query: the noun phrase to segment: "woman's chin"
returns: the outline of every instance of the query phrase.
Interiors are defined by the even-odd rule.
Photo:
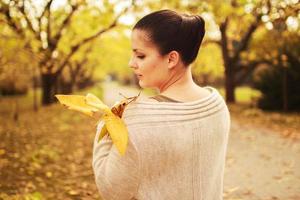
[[[139,86],[144,89],[146,87],[144,83],[142,82],[144,81],[139,80]]]
[[[152,85],[145,84],[143,81],[139,80],[139,86],[143,89],[156,89],[158,88]]]

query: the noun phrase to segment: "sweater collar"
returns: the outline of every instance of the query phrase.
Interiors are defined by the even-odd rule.
[[[131,124],[159,122],[169,122],[167,123],[182,121],[188,121],[201,118],[212,115],[217,112],[223,109],[226,105],[223,98],[215,88],[208,86],[204,87],[211,91],[210,95],[195,101],[178,103],[179,102],[159,102],[139,101],[133,102],[127,106],[122,117],[126,120],[127,124]]]
[[[195,105],[200,104],[207,101],[217,95],[220,95],[218,91],[213,87],[209,86],[202,87],[210,92],[210,95],[207,96],[194,101],[186,102],[156,102],[144,101],[140,100],[136,101],[136,104],[143,105],[151,105],[156,106],[171,105],[176,106],[181,105],[179,106],[191,105]]]

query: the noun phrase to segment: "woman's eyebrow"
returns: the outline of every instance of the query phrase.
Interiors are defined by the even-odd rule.
[[[139,49],[132,49],[133,52],[139,52],[137,51],[141,52],[143,52]]]

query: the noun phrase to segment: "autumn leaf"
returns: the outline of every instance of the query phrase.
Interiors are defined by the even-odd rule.
[[[69,109],[81,112],[89,116],[93,117],[100,116],[100,120],[103,120],[105,124],[103,126],[99,136],[98,143],[102,139],[104,135],[109,134],[114,144],[117,148],[120,154],[123,155],[125,154],[128,142],[128,132],[127,128],[125,124],[121,118],[126,105],[127,105],[138,97],[139,95],[130,98],[126,98],[123,101],[115,103],[111,109],[106,105],[96,96],[90,93],[85,96],[77,95],[55,95],[59,102],[64,105]]]
[[[90,116],[93,117],[94,113],[98,111],[98,109],[94,107],[87,104],[86,103],[86,97],[81,95],[55,95],[55,96],[59,101],[62,105],[66,106],[68,109],[78,111]]]

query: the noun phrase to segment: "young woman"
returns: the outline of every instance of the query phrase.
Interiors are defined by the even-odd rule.
[[[137,77],[142,88],[155,88],[161,93],[144,101],[137,101],[128,105],[124,112],[123,117],[129,132],[129,141],[125,156],[120,156],[108,135],[99,143],[95,142],[93,156],[93,167],[97,186],[103,199],[127,200],[131,199],[146,200],[218,200],[223,199],[223,180],[230,122],[230,116],[224,100],[215,88],[209,86],[201,87],[194,83],[191,72],[191,65],[197,56],[205,31],[205,22],[200,16],[180,14],[170,10],[160,10],[147,15],[137,22],[132,31],[132,45],[133,55],[129,63]],[[101,122],[98,127],[96,139],[103,125]]]

